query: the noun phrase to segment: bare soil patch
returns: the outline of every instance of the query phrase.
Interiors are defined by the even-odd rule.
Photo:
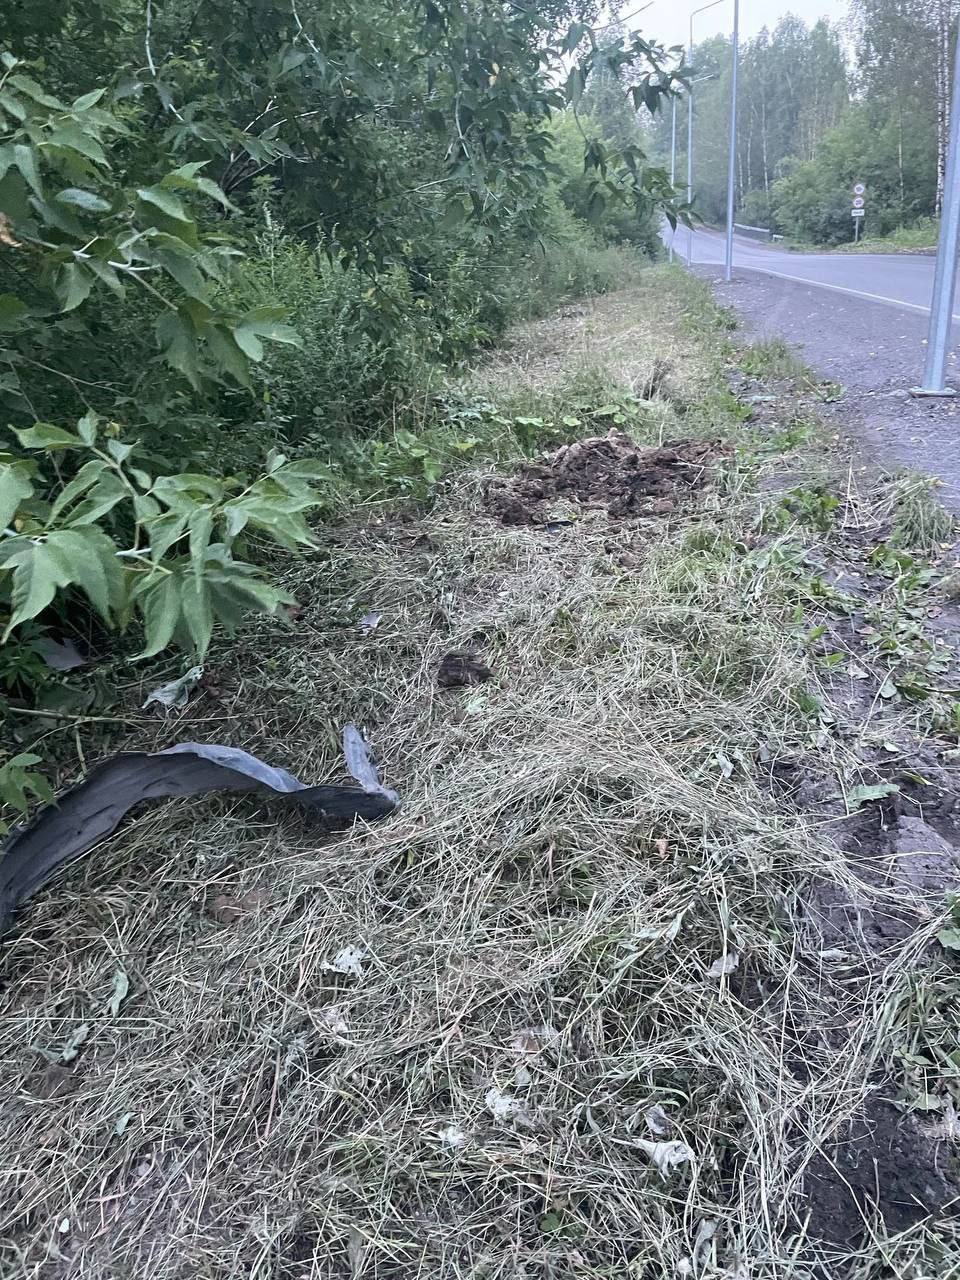
[[[557,500],[571,500],[586,509],[604,509],[613,517],[668,514],[676,509],[686,495],[704,486],[721,451],[720,444],[699,440],[678,440],[659,447],[643,448],[622,431],[612,429],[607,435],[591,437],[564,446],[541,461],[524,464],[516,478],[491,482],[487,496],[488,507],[506,525],[543,524],[557,518]]]

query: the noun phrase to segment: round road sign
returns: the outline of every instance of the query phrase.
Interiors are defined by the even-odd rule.
[[[865,185],[859,182],[854,185],[853,190],[854,195],[859,197],[865,195]]]
[[[858,209],[862,209],[864,207],[865,203],[864,199],[859,196],[854,197],[852,204],[854,208]]]

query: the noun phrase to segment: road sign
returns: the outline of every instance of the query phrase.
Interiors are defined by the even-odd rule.
[[[859,197],[865,195],[865,185],[859,182],[853,185],[853,191],[854,195]]]
[[[864,209],[865,203],[863,197],[857,196],[852,200],[852,205],[854,209]]]
[[[855,218],[863,218],[865,215],[865,209],[855,209],[857,208],[851,210],[851,216]]]

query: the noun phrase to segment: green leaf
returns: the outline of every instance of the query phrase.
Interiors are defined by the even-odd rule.
[[[205,564],[205,557],[213,529],[213,511],[208,507],[202,507],[189,520],[189,552],[194,578],[199,582],[203,575]]]
[[[94,193],[80,188],[65,188],[56,194],[54,199],[63,204],[71,205],[88,212],[107,212],[111,207],[109,203]]]
[[[91,446],[95,443],[99,419],[97,414],[90,410],[77,422],[78,433],[83,442],[89,446]]]
[[[11,615],[3,637],[4,643],[15,628],[21,623],[37,616],[51,603],[59,589],[70,583],[70,573],[66,572],[57,557],[51,554],[46,544],[25,539],[17,539],[23,542],[6,561],[3,566],[5,570],[13,569],[11,589]]]
[[[66,509],[100,480],[108,465],[99,459],[92,459],[86,463],[66,485],[61,489],[52,506],[50,516],[51,522],[55,522]]]
[[[168,311],[163,313],[155,323],[155,330],[167,363],[183,374],[194,388],[199,390],[200,382],[196,329],[189,314],[182,308],[175,313]]]
[[[18,467],[7,464],[0,464],[0,533],[9,526],[21,502],[31,496],[34,487]]]
[[[209,646],[212,632],[213,619],[209,588],[202,578],[191,576],[182,583],[182,612],[195,647],[198,658],[203,658]]]
[[[112,617],[112,602],[117,599],[122,589],[122,569],[116,557],[117,548],[111,539],[100,529],[89,527],[57,531],[48,535],[47,546],[50,556],[59,561],[70,582],[83,590],[98,613],[109,623]]]
[[[180,580],[175,574],[164,574],[156,583],[148,583],[148,589],[138,598],[138,605],[144,621],[145,647],[137,657],[144,658],[154,656],[169,645],[181,615]]]
[[[57,450],[61,449],[83,447],[83,442],[80,437],[49,423],[39,422],[30,428],[14,429],[19,442],[23,448],[30,449]]]
[[[75,99],[72,105],[71,110],[78,112],[84,111],[95,105],[102,98],[106,92],[106,87],[89,92]]]
[[[136,191],[140,200],[157,208],[171,219],[185,223],[193,223],[193,220],[179,199],[168,191],[158,186],[146,188],[141,188]]]
[[[25,181],[37,196],[42,198],[43,194],[42,187],[36,162],[36,157],[32,148],[24,144],[14,144],[13,149],[13,163],[18,169]]]
[[[122,479],[113,470],[105,470],[97,483],[90,491],[85,499],[70,513],[69,522],[71,528],[77,528],[94,524],[121,502],[131,496]]]
[[[0,295],[0,332],[14,330],[20,327],[21,318],[28,312],[27,306],[13,294],[4,293]]]
[[[938,942],[946,949],[956,951],[960,951],[960,928],[946,928],[938,932],[937,937]]]
[[[92,288],[93,278],[76,263],[66,263],[60,268],[54,283],[54,289],[64,312],[69,312],[79,306],[87,298]]]
[[[62,120],[52,129],[47,138],[47,144],[73,151],[97,164],[109,167],[107,157],[100,143],[90,130],[86,130],[72,120]]]
[[[202,275],[190,258],[169,250],[164,250],[157,254],[157,260],[188,295],[204,303],[209,302],[209,291]]]

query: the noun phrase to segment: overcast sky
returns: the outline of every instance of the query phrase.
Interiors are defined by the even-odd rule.
[[[847,0],[741,0],[741,33],[745,38],[754,35],[765,25],[771,28],[787,13],[792,13],[811,24],[823,16],[836,23],[847,16]],[[631,28],[639,27],[645,36],[655,38],[669,46],[678,43],[687,44],[690,12],[707,0],[655,0],[650,8],[625,25]],[[718,33],[730,33],[733,7],[732,0],[725,0],[713,9],[699,15],[695,20],[694,32],[696,41]],[[628,0],[623,11],[624,18],[640,7],[644,0]]]

